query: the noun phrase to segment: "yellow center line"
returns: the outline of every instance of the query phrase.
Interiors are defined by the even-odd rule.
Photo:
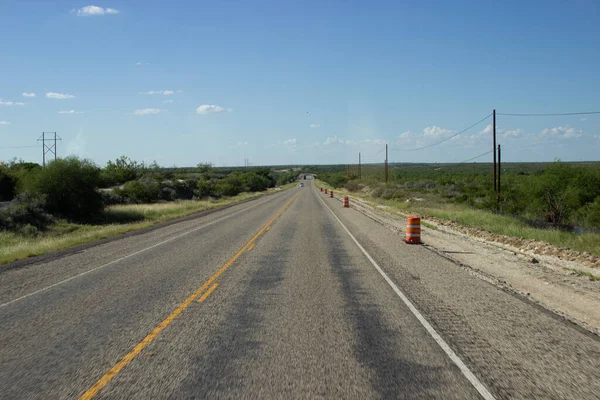
[[[217,282],[212,286],[202,295],[198,301],[200,303],[204,301],[218,286],[218,284]]]
[[[256,243],[252,243],[252,244],[248,249],[248,251],[250,251],[254,249],[256,245]]]
[[[125,367],[148,345],[154,340],[159,333],[163,330],[182,312],[208,287],[224,272],[240,257],[275,220],[289,208],[292,203],[301,193],[298,193],[264,226],[256,233],[252,239],[248,242],[225,264],[197,290],[180,305],[163,321],[155,328],[139,343],[78,399],[81,400],[87,400],[92,398],[101,390]]]
[[[268,232],[271,228],[271,226],[268,226],[266,229]]]

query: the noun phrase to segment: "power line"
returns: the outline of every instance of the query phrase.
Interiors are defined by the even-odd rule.
[[[590,112],[584,112],[562,113],[542,113],[538,114],[532,113],[497,113],[497,115],[508,116],[562,116],[579,115],[583,115],[600,114],[600,111],[594,111]]]
[[[7,146],[3,147],[0,147],[0,150],[7,149],[12,149],[29,148],[37,148],[40,146]]]
[[[475,123],[459,132],[453,135],[438,142],[425,146],[417,148],[411,149],[395,149],[395,151],[407,152],[420,150],[435,146],[451,139],[465,132],[478,125],[482,122],[488,119],[492,114],[489,114],[484,118]]]
[[[487,152],[474,157],[464,161],[463,161],[458,164],[466,163],[468,162],[484,156],[488,154],[492,153],[492,150],[491,150]]]

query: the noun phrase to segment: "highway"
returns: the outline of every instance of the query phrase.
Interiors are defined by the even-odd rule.
[[[305,185],[137,235],[130,236],[55,258],[43,258],[32,264],[0,271],[0,399],[43,399],[344,398],[465,399],[600,399],[600,340],[522,298],[501,290],[423,246],[404,245],[401,237],[352,208],[344,209],[338,199],[325,197],[309,179]]]

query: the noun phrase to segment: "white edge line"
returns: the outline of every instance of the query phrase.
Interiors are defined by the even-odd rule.
[[[59,286],[70,281],[88,274],[95,271],[109,266],[144,252],[172,241],[192,233],[241,213],[270,201],[273,197],[236,212],[223,217],[201,226],[158,243],[125,256],[76,275],[38,290],[12,300],[2,304],[0,304],[0,308],[4,307],[48,290],[54,287]]]
[[[448,356],[460,370],[467,379],[485,400],[496,400],[493,396],[442,338],[420,312],[395,284],[352,234],[339,218],[320,196],[317,196],[325,206],[333,215],[348,234],[362,252],[394,291],[401,299],[428,332]]]

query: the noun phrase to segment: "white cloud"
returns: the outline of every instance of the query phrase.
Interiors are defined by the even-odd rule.
[[[21,102],[3,101],[0,98],[0,105],[9,106],[17,105],[15,106],[22,106],[26,104]]]
[[[21,94],[25,97],[31,98],[32,97],[36,97],[36,93],[32,93],[34,92],[30,93],[25,92]]]
[[[236,147],[240,147],[247,146],[248,144],[247,140],[246,142],[238,142],[236,146]]]
[[[79,112],[74,110],[63,110],[56,112],[59,114],[83,114],[83,112]]]
[[[508,130],[504,131],[503,135],[505,138],[512,137],[516,137],[521,136],[524,132],[519,128],[520,129]]]
[[[219,113],[227,111],[231,111],[231,109],[226,109],[220,106],[214,105],[200,105],[196,110],[197,114],[203,115],[215,113]]]
[[[166,100],[161,103],[167,104],[170,104],[174,102],[173,100]]]
[[[384,145],[388,143],[388,141],[380,139],[365,139],[365,142],[368,143],[372,143],[378,145]]]
[[[0,125],[8,125],[11,123],[6,121],[1,120],[0,121]]]
[[[75,96],[68,94],[64,94],[51,92],[47,92],[49,93],[46,93],[46,97],[52,99],[68,99],[75,98]]]
[[[134,65],[138,66],[149,65],[149,63],[147,62],[136,62],[136,64]]]
[[[148,108],[146,109],[141,109],[135,110],[134,115],[139,116],[149,115],[156,114],[160,113],[162,111],[159,109]]]
[[[311,123],[310,128],[319,128],[320,126],[320,124],[312,124]]]
[[[77,16],[101,16],[107,14],[118,14],[119,12],[118,10],[111,8],[104,8],[92,5],[88,5],[77,9],[72,9],[70,13],[76,13]]]
[[[325,141],[324,140],[323,145],[338,144],[353,145],[357,143],[351,140],[345,140],[341,138],[338,138],[336,135],[332,137],[327,137]]]
[[[585,118],[581,118],[580,121],[583,121],[581,122],[586,121],[587,121],[587,118],[583,117]]]
[[[174,94],[174,91],[172,90],[152,90],[145,92],[140,92],[143,94],[150,95],[159,94],[166,95],[170,95]]]
[[[451,130],[445,129],[435,126],[427,126],[429,127],[425,127],[423,132],[425,137],[439,137],[452,132]]]
[[[548,137],[569,138],[577,138],[582,136],[583,132],[582,130],[578,130],[574,128],[567,126],[561,126],[557,127],[551,128],[546,128],[540,132],[540,137]]]
[[[488,134],[493,132],[493,128],[491,124],[488,124],[483,130],[478,133],[483,134]]]

